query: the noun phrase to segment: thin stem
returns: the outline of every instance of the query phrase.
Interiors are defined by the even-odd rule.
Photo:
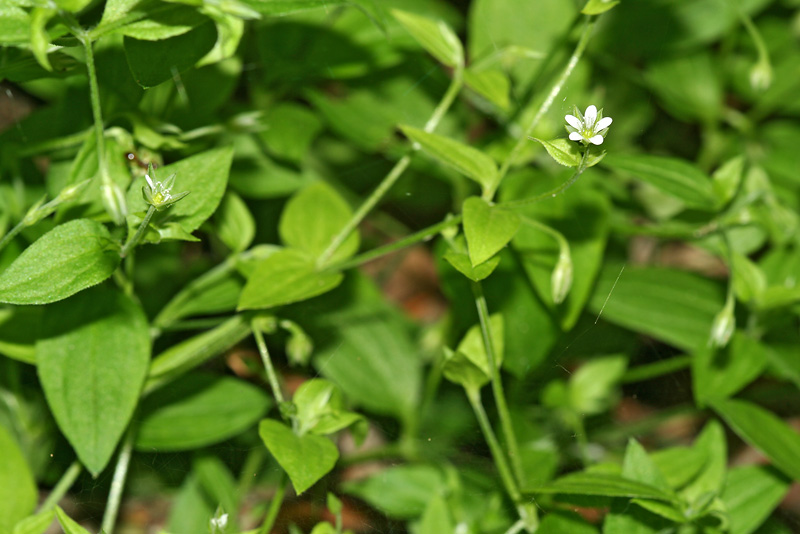
[[[134,424],[130,424],[118,456],[111,484],[110,491],[102,523],[102,530],[107,534],[113,534],[123,491],[131,458],[136,435],[136,428]]]
[[[467,389],[466,393],[480,426],[485,439],[488,444],[504,485],[509,496],[515,504],[519,504],[522,500],[522,498],[508,464],[504,453],[498,442],[482,404],[480,396],[480,391],[476,389],[473,390]]]
[[[553,189],[545,193],[532,197],[498,204],[498,207],[513,209],[524,207],[556,196],[564,192],[575,183],[587,167],[588,161],[588,155],[591,147],[587,146],[579,164],[574,174],[565,182]]]
[[[269,534],[276,520],[284,498],[287,486],[287,479],[286,475],[282,473],[278,487],[271,503],[264,521],[257,534]]]
[[[409,235],[399,240],[369,251],[342,262],[331,265],[328,270],[343,270],[359,266],[363,264],[378,258],[392,253],[417,243],[426,241],[439,233],[445,229],[460,224],[462,218],[462,215],[452,216],[441,222]]]
[[[334,238],[318,259],[318,265],[325,266],[339,248],[366,216],[392,187],[409,165],[411,160],[410,152],[402,157],[373,192],[363,203],[343,228]],[[458,68],[445,94],[425,126],[424,130],[429,133],[434,130],[459,92],[463,83],[463,70]],[[412,152],[417,150],[417,146],[412,146]]]
[[[256,323],[256,319],[251,324],[252,331],[256,340],[259,352],[261,356],[267,375],[268,380],[274,396],[277,402],[281,405],[284,401],[284,397],[267,347],[262,334]]]
[[[255,479],[256,473],[263,464],[266,454],[264,446],[257,446],[249,451],[239,475],[237,493],[242,496],[247,494],[252,486]]]
[[[505,534],[516,534],[520,532],[525,528],[525,524],[523,520],[522,521],[521,519],[516,522],[507,530]]]
[[[494,344],[488,309],[480,282],[472,282],[472,288],[479,317],[483,340],[491,375],[491,383],[503,434],[514,471],[518,479],[522,477],[521,459],[518,445],[505,396],[497,358],[494,352]]]
[[[144,234],[156,209],[151,205],[148,210],[138,229],[131,239],[125,244],[120,253],[120,257],[124,258],[129,254],[132,249],[136,247]]]
[[[677,356],[668,359],[648,364],[638,366],[628,370],[623,376],[621,380],[622,383],[634,383],[649,380],[687,368],[691,365],[691,356]]]
[[[8,232],[0,239],[0,251],[4,249],[11,241],[15,237],[20,233],[22,229],[26,227],[25,220],[21,221]]]
[[[589,41],[590,36],[595,23],[592,17],[588,17],[578,43],[566,67],[552,88],[550,92],[523,134],[519,139],[509,154],[504,161],[500,169],[500,178],[504,177],[515,160],[529,137],[544,115],[549,109],[573,71],[581,57]]]
[[[46,499],[39,508],[38,512],[45,512],[54,508],[60,500],[72,486],[83,469],[83,465],[76,459],[67,469],[61,477],[56,485]]]
[[[110,183],[110,178],[107,165],[104,138],[104,122],[103,122],[97,77],[92,46],[92,41],[88,33],[84,33],[78,37],[83,43],[86,59],[90,90],[90,95],[97,146],[98,162],[103,185]]]

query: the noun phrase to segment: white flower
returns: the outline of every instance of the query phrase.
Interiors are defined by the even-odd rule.
[[[146,202],[158,210],[163,210],[189,194],[189,192],[184,192],[174,195],[170,193],[175,181],[176,174],[172,174],[162,183],[151,178],[150,173],[155,177],[152,165],[148,166],[148,172],[145,176],[147,184],[142,189],[143,196]]]
[[[611,117],[602,117],[602,110],[598,113],[597,108],[593,105],[589,105],[582,116],[579,110],[575,107],[575,115],[568,114],[564,117],[568,124],[566,128],[569,133],[569,139],[575,141],[580,141],[587,145],[590,143],[596,145],[601,145],[607,132],[608,128],[612,122]]]

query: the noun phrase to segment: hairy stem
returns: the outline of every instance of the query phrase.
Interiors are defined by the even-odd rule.
[[[255,319],[251,324],[251,328],[257,343],[258,349],[264,365],[269,383],[276,401],[280,404],[284,403],[284,398],[269,352],[262,334],[256,323]]]
[[[129,239],[120,252],[120,257],[124,258],[129,254],[132,249],[136,247],[147,229],[151,219],[156,210],[154,206],[149,206],[148,210],[138,229],[131,239]]]

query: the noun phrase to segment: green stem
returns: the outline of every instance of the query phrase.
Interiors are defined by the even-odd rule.
[[[83,33],[79,37],[83,44],[86,57],[86,61],[90,90],[90,96],[93,116],[97,147],[98,161],[102,182],[105,185],[111,182],[106,160],[105,144],[104,139],[104,124],[102,116],[98,82],[92,46],[92,41],[88,33]]]
[[[271,503],[264,521],[257,534],[269,534],[278,516],[285,494],[287,486],[287,478],[285,474],[282,474],[278,487]]]
[[[257,325],[254,319],[251,323],[251,328],[257,343],[258,349],[264,365],[269,383],[276,401],[280,404],[284,403],[284,397],[267,347],[262,334]]]
[[[411,160],[411,152],[400,159],[369,197],[363,203],[343,228],[334,238],[318,259],[318,265],[325,266],[339,248],[366,216],[392,187],[409,165]],[[457,68],[450,86],[425,126],[425,132],[432,132],[436,127],[459,92],[463,83],[463,68]],[[416,151],[417,147],[413,146],[411,151]]]
[[[595,23],[592,17],[588,17],[578,43],[566,67],[552,88],[550,92],[538,110],[536,114],[509,154],[504,161],[500,169],[500,179],[505,176],[509,169],[516,159],[520,151],[527,141],[533,131],[559,94],[567,80],[570,76],[581,57],[589,41],[590,36]]]
[[[120,257],[124,258],[129,254],[132,249],[136,247],[147,229],[151,219],[156,210],[156,208],[151,205],[148,210],[138,229],[131,239],[129,239],[120,252]]]
[[[505,534],[516,534],[522,531],[525,527],[525,522],[521,519],[516,522],[507,530]]]
[[[76,459],[67,469],[62,476],[45,501],[43,502],[38,511],[43,512],[48,511],[54,508],[60,500],[72,486],[83,469],[83,465]]]
[[[536,196],[518,200],[500,203],[496,206],[509,209],[515,209],[527,206],[556,196],[564,192],[575,183],[587,167],[588,161],[588,155],[591,147],[587,146],[579,164],[574,174],[565,182],[553,189],[545,193]]]
[[[249,450],[240,474],[237,489],[238,495],[243,496],[247,494],[252,486],[255,479],[256,472],[261,468],[266,455],[265,447],[256,447]]]
[[[648,364],[638,366],[628,370],[621,379],[622,383],[634,383],[649,380],[687,368],[691,365],[691,356],[677,356],[664,360]]]
[[[113,534],[129,466],[136,437],[136,425],[130,424],[119,453],[112,480],[108,499],[102,523],[102,530],[107,534]]]
[[[495,355],[489,313],[482,287],[481,282],[472,282],[472,288],[479,317],[484,346],[487,356],[491,377],[492,388],[503,434],[516,478],[521,479],[522,475],[521,459],[518,445],[506,400],[499,368],[497,355]]]
[[[13,239],[17,235],[21,232],[21,230],[27,226],[22,220],[0,239],[0,251],[4,249]]]
[[[342,262],[334,264],[327,268],[329,270],[343,270],[359,266],[363,264],[378,258],[392,253],[417,243],[426,241],[439,233],[445,229],[460,224],[462,218],[461,214],[456,216],[452,216],[441,222],[409,235],[399,240],[369,251]]]
[[[485,439],[489,447],[498,470],[506,490],[509,496],[515,504],[521,503],[522,498],[508,464],[504,453],[498,442],[487,416],[481,401],[479,389],[465,389],[467,396],[475,414]]]

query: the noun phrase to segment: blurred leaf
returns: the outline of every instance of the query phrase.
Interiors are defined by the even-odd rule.
[[[281,102],[269,109],[263,119],[268,128],[259,134],[266,145],[275,155],[297,162],[302,161],[315,137],[320,133],[322,126],[320,118],[305,106],[287,102]]]
[[[324,8],[328,9],[340,5],[346,4],[348,0],[241,0],[244,4],[265,15],[276,16],[283,16],[310,10]]]
[[[56,506],[55,511],[58,520],[65,534],[89,534],[91,533],[76,522],[65,512],[58,506]]]
[[[126,37],[124,43],[125,51],[130,68],[137,83],[145,88],[154,87],[168,80],[178,77],[180,73],[192,67],[212,49],[217,39],[217,32],[213,23],[206,22],[183,34],[158,41],[136,39],[131,37]]]
[[[393,8],[392,14],[420,45],[440,62],[449,67],[454,68],[463,66],[464,60],[464,55],[460,40],[446,23],[440,20],[435,21],[423,16]]]
[[[459,351],[453,351],[447,347],[444,347],[445,356],[442,366],[442,371],[446,379],[465,388],[467,391],[477,391],[490,381],[490,377],[484,370],[471,360],[463,353]]]
[[[27,43],[30,38],[31,19],[29,14],[19,6],[9,5],[2,5],[0,8],[0,43],[6,45]]]
[[[435,495],[429,502],[421,518],[418,532],[421,534],[439,534],[453,532],[454,526],[448,508],[447,503],[441,495]]]
[[[246,204],[240,197],[231,191],[227,191],[224,196],[215,214],[217,234],[222,241],[234,252],[242,252],[250,246],[255,235],[255,221]]]
[[[499,176],[496,163],[491,158],[480,151],[455,140],[408,126],[399,127],[409,139],[420,145],[422,149],[441,162],[452,167],[480,184],[484,191],[493,191],[498,184]]]
[[[618,172],[633,176],[656,187],[662,191],[682,200],[687,206],[707,210],[712,209],[716,202],[712,190],[712,183],[708,177],[693,165],[681,159],[647,155],[632,155],[612,154],[604,160],[605,165]]]
[[[80,11],[84,8],[91,3],[91,0],[54,0],[55,4],[61,9],[72,12],[76,12]]]
[[[580,12],[586,15],[598,15],[604,13],[619,4],[621,0],[588,0],[586,4]]]
[[[37,490],[36,483],[21,450],[11,434],[0,424],[0,529],[5,532],[10,532],[16,523],[31,514],[36,506],[37,496]]]
[[[645,76],[651,88],[661,100],[668,111],[680,119],[687,120],[697,119],[707,123],[718,119],[723,109],[722,103],[723,97],[720,78],[716,71],[714,60],[709,52],[704,51],[699,53],[678,55],[674,57],[653,62],[646,71]]]
[[[503,111],[509,111],[510,107],[510,100],[509,96],[510,86],[510,82],[507,76],[501,71],[492,69],[482,70],[477,70],[473,68],[469,68],[464,71],[464,83],[477,93],[495,105]]]
[[[221,532],[238,532],[237,519],[239,507],[239,497],[237,493],[236,481],[224,463],[218,458],[209,454],[201,454],[192,462],[192,472],[196,476],[201,487],[209,496],[212,502],[216,502],[227,516],[227,528]]]
[[[710,405],[717,411],[740,437],[766,455],[776,467],[795,480],[800,479],[800,435],[774,414],[756,405],[746,401],[732,399],[713,401]]]
[[[44,304],[56,302],[103,281],[110,276],[120,262],[118,246],[104,226],[96,221],[85,219],[78,219],[57,226],[28,247],[0,276],[0,301],[15,304]]]
[[[681,490],[681,494],[697,512],[697,503],[706,500],[710,497],[717,497],[721,491],[725,478],[727,462],[727,444],[724,431],[721,424],[716,420],[711,420],[706,424],[693,444],[693,448],[701,452],[706,457],[706,462],[699,474],[686,487]]]
[[[715,400],[728,398],[736,393],[759,376],[762,372],[767,363],[767,348],[757,341],[741,333],[736,333],[726,348],[722,349],[707,346],[699,349],[692,358],[692,374],[693,388],[697,405],[703,406]]]
[[[596,534],[597,530],[589,523],[578,514],[562,510],[552,510],[543,516],[536,534]],[[626,532],[626,534],[636,534],[631,532]]]
[[[707,458],[705,452],[693,447],[673,447],[654,451],[650,455],[652,460],[667,481],[668,487],[675,489],[681,488],[698,475],[698,474],[707,462]]]
[[[35,343],[40,335],[41,316],[44,307],[24,306],[22,307],[7,307],[0,310],[0,354],[30,364],[35,364]]]
[[[301,494],[313,485],[333,468],[339,456],[337,448],[328,438],[312,434],[297,436],[288,427],[277,421],[266,419],[259,424],[259,434],[270,452],[276,460],[287,473],[297,493]]]
[[[572,409],[581,414],[591,415],[603,412],[610,409],[615,399],[616,390],[627,367],[627,357],[623,355],[596,358],[585,363],[574,373],[570,377],[568,384],[569,399]]]
[[[55,510],[51,509],[28,517],[18,522],[14,527],[12,534],[44,534],[53,522],[55,519]]]
[[[755,531],[781,502],[789,488],[790,481],[782,474],[772,467],[754,465],[734,468],[728,471],[721,498],[728,511],[730,522],[730,534],[749,534]]]
[[[544,486],[536,489],[537,493],[619,497],[648,498],[670,502],[675,499],[666,492],[649,484],[638,482],[621,476],[604,473],[594,473],[580,472],[563,476]]]
[[[49,71],[53,70],[47,55],[50,44],[50,38],[47,32],[46,27],[48,23],[57,13],[54,8],[36,7],[31,11],[31,23],[30,27],[31,37],[31,48],[34,55],[41,66]]]
[[[475,267],[485,262],[506,246],[516,233],[520,225],[520,217],[514,212],[493,206],[481,198],[477,197],[470,197],[463,203],[463,226],[472,266]]]
[[[201,489],[198,477],[191,471],[184,480],[174,499],[167,526],[170,533],[177,534],[195,534],[206,531],[210,519],[213,515],[218,503],[212,503],[206,493]]]
[[[306,253],[314,259],[319,258],[352,217],[353,213],[346,201],[331,187],[320,180],[301,190],[290,199],[283,211],[279,225],[279,232],[282,240],[286,245]],[[357,252],[359,244],[359,234],[354,230],[329,259],[331,263],[349,258]],[[308,216],[313,213],[313,217]]]
[[[265,309],[309,299],[332,290],[341,283],[343,276],[340,272],[317,272],[316,262],[305,253],[295,249],[287,248],[278,251],[257,263],[240,296],[237,309]]]
[[[727,161],[716,170],[712,176],[712,189],[718,204],[723,205],[729,202],[734,196],[738,190],[742,181],[745,161],[744,156],[737,156]]]
[[[43,318],[44,337],[38,340],[36,345],[37,369],[47,400],[59,427],[75,450],[80,460],[95,477],[105,468],[133,414],[150,360],[150,338],[147,319],[139,305],[130,298],[116,291],[101,288],[84,292],[68,300],[48,307]]]
[[[139,416],[141,420],[135,447],[142,451],[167,451],[190,450],[216,443],[237,435],[252,426],[264,415],[271,403],[266,394],[260,389],[246,382],[232,377],[216,376],[205,373],[194,372],[186,375],[171,383],[169,387],[159,389],[144,398],[141,403]]]
[[[445,483],[439,470],[432,466],[426,465],[402,465],[388,468],[376,473],[365,479],[346,482],[343,486],[343,490],[348,493],[364,500],[388,516],[398,518],[412,518],[421,516],[425,511],[430,501],[438,495],[445,488]]]
[[[662,268],[629,268],[622,271],[617,266],[609,264],[601,274],[589,304],[592,313],[600,313],[603,319],[626,327],[636,332],[647,334],[685,350],[691,350],[706,346],[713,318],[722,307],[724,298],[723,289],[714,282],[686,272]]]

